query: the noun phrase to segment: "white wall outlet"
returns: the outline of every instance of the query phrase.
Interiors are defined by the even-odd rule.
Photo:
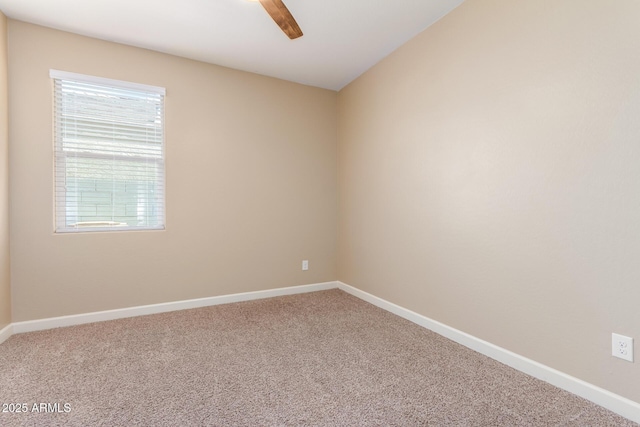
[[[309,268],[309,261],[307,260],[303,260],[302,263],[302,269],[303,271],[307,271]]]
[[[633,338],[613,333],[612,336],[612,355],[619,358],[632,362],[633,362]]]

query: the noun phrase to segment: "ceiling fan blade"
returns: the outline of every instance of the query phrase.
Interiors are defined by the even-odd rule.
[[[285,34],[291,39],[295,39],[302,36],[303,34],[300,28],[288,9],[281,0],[259,0],[263,7]]]

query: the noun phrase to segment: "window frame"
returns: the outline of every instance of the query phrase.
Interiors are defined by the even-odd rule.
[[[54,211],[53,224],[54,234],[68,234],[92,232],[152,231],[166,230],[166,152],[165,119],[165,103],[166,89],[162,87],[94,76],[50,69],[49,76],[52,82],[53,102],[53,121],[52,125],[53,139],[53,171],[54,175],[53,204]],[[62,80],[81,83],[94,84],[113,88],[115,90],[129,90],[143,92],[160,96],[161,118],[161,158],[156,161],[161,168],[162,178],[156,182],[161,184],[161,210],[158,216],[159,224],[154,226],[125,226],[117,225],[112,221],[96,221],[96,223],[108,223],[112,225],[68,227],[66,223],[66,208],[61,213],[59,206],[66,206],[65,202],[57,203],[56,199],[59,194],[57,188],[57,172],[62,170],[66,171],[66,160],[70,157],[83,157],[97,159],[108,157],[98,153],[92,154],[76,154],[68,157],[62,150],[59,154],[58,146],[60,137],[57,130],[56,85],[56,80]],[[110,156],[115,160],[117,156]],[[64,197],[68,194],[65,190]],[[59,162],[64,162],[61,166]]]

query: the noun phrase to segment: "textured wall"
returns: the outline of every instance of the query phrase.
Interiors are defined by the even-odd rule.
[[[10,153],[13,320],[18,321],[335,280],[336,208],[336,93],[154,52],[106,42],[9,20]],[[52,87],[49,68],[166,87],[166,231],[69,234],[53,234]],[[301,260],[310,260],[310,271],[301,272]]]
[[[9,212],[9,196],[8,192],[9,186],[8,155],[8,98],[7,63],[7,19],[0,11],[0,330],[11,322],[11,297],[10,274],[9,241],[9,228],[8,224]]]
[[[610,357],[612,331],[640,339],[640,28],[640,2],[633,0],[543,0],[469,0],[338,93],[338,165],[339,207],[338,278],[342,281],[515,352],[640,402],[640,365]]]

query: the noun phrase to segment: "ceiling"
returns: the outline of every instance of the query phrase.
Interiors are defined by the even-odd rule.
[[[327,89],[339,90],[404,43],[459,5],[464,0],[283,0],[304,33],[304,37],[290,41],[274,22],[259,3],[243,0],[0,0],[0,9],[11,18],[101,39],[154,50],[193,59]]]

